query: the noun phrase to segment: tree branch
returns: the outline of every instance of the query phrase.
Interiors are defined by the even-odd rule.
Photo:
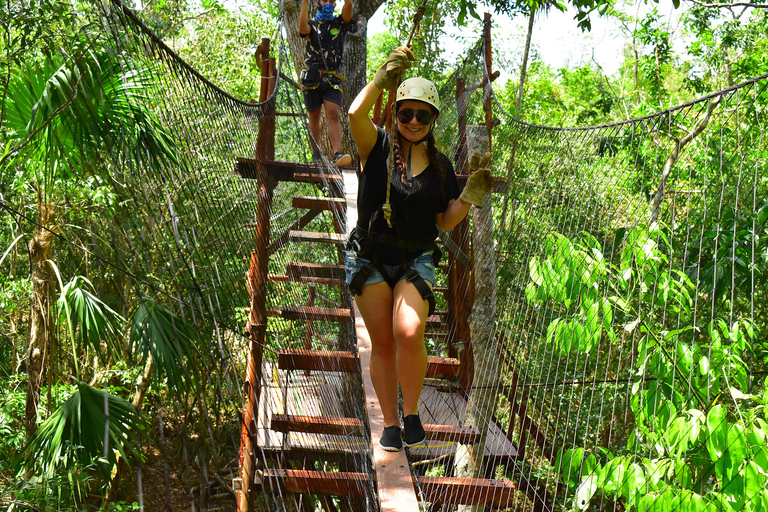
[[[671,171],[679,158],[681,150],[697,137],[707,126],[713,111],[719,104],[723,96],[718,96],[709,103],[707,110],[704,116],[689,134],[678,141],[674,149],[666,161],[657,192],[654,196],[652,213],[649,224],[653,224],[658,219],[660,208],[665,192],[665,188],[666,182]]]
[[[730,8],[738,6],[751,7],[761,9],[768,9],[768,4],[759,4],[748,2],[719,3],[706,3],[699,0],[689,0],[694,4],[709,8]]]

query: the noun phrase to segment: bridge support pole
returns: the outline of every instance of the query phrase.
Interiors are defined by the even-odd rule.
[[[268,254],[267,250],[270,240],[270,218],[273,194],[276,182],[268,176],[267,170],[262,161],[274,159],[275,111],[273,101],[264,105],[264,115],[259,118],[259,129],[256,147],[258,192],[257,201],[257,217],[255,239],[255,248],[252,252],[247,279],[251,297],[250,312],[247,329],[249,337],[248,352],[241,431],[240,465],[241,469],[241,487],[238,499],[238,512],[252,512],[256,510],[253,490],[257,473],[257,462],[255,450],[258,432],[258,409],[261,390],[263,351],[266,340],[267,320],[266,299],[268,268]],[[261,76],[261,88],[259,101],[264,102],[269,98],[274,90],[276,81],[276,66],[275,59],[269,57],[270,39],[263,39],[260,46]]]

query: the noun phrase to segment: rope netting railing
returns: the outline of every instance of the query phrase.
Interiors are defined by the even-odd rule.
[[[418,462],[417,472],[426,475],[486,476],[514,480],[534,506],[544,509],[700,509],[728,505],[737,510],[762,509],[765,496],[765,419],[763,409],[766,397],[765,290],[767,220],[765,124],[768,79],[763,76],[679,107],[622,123],[584,128],[561,128],[530,125],[512,118],[494,98],[492,148],[495,174],[507,179],[506,190],[493,195],[493,229],[479,233],[477,209],[472,230],[476,291],[483,263],[478,261],[478,247],[490,246],[496,281],[483,292],[494,294],[490,312],[476,297],[470,323],[479,315],[495,326],[486,339],[470,336],[475,383],[459,391],[469,399],[464,424],[501,431],[510,442],[505,448],[486,445],[483,463],[474,456],[449,460],[437,456]],[[446,107],[440,119],[442,150],[466,157],[454,128],[462,124],[486,125],[483,83],[488,77],[483,44],[478,44],[440,91]],[[501,509],[528,508],[525,499],[501,503]],[[446,100],[462,89],[474,92],[453,104]],[[443,408],[451,405],[435,402],[424,407]]]
[[[356,383],[332,376],[300,380],[277,374],[277,354],[281,348],[304,347],[306,327],[280,318],[280,306],[308,303],[310,293],[317,302],[348,303],[339,286],[318,284],[319,291],[283,279],[288,261],[339,262],[338,246],[314,247],[287,244],[290,227],[346,233],[343,209],[305,212],[291,205],[293,197],[327,199],[340,184],[328,159],[312,167],[310,179],[271,177],[270,203],[263,205],[258,182],[245,163],[236,171],[238,158],[269,154],[271,159],[307,164],[312,154],[301,92],[279,28],[271,60],[268,48],[260,57],[266,78],[276,85],[255,104],[233,98],[193,70],[119,2],[92,3],[81,15],[93,24],[83,31],[85,45],[72,55],[45,56],[44,48],[28,48],[29,61],[15,70],[22,77],[5,88],[4,135],[23,135],[27,120],[15,134],[11,122],[30,114],[29,134],[3,154],[3,215],[22,232],[44,233],[54,253],[47,258],[84,262],[60,268],[63,280],[85,273],[112,308],[128,317],[136,304],[149,298],[177,322],[165,339],[151,339],[148,378],[173,407],[156,405],[158,417],[149,420],[148,432],[162,431],[168,440],[181,446],[184,495],[173,502],[188,500],[189,509],[215,509],[218,499],[237,492],[231,488],[239,476],[241,442],[250,346],[258,341],[263,352],[263,400],[294,398],[283,393],[269,394],[272,385],[314,398],[317,407],[345,407],[337,416],[363,416],[363,400],[352,393]],[[266,250],[269,274],[267,310],[273,314],[263,340],[248,332],[251,300],[248,271],[255,245],[260,215],[266,217],[275,240]],[[256,441],[254,456],[262,467],[294,467],[278,454],[289,444],[263,433],[268,423],[244,434]],[[48,215],[41,215],[12,176],[25,166],[40,166]],[[67,211],[68,187],[82,187],[105,195],[111,213],[103,214],[96,203],[85,206],[93,215]],[[141,507],[153,509],[164,505],[144,501],[146,487],[162,486],[162,479],[148,479],[141,460],[132,460],[128,478]],[[350,350],[353,335],[336,325],[317,322],[311,342],[316,347],[341,344]],[[265,484],[257,500],[258,507],[294,509],[301,506],[301,496],[286,496]],[[361,447],[341,462],[367,472],[369,455],[365,442],[358,437],[333,441]],[[41,78],[37,97],[24,104],[25,76]],[[268,141],[257,138],[266,118],[273,119],[274,137]],[[187,371],[193,383],[187,388],[175,388],[170,382]],[[195,345],[187,353],[177,339],[184,330]],[[190,367],[173,375],[172,363],[185,363]],[[85,238],[72,221],[87,222]],[[74,360],[94,355],[90,352],[74,353]],[[52,373],[52,362],[45,360],[43,372]],[[103,453],[110,453],[115,443],[111,437]],[[360,484],[373,496],[372,483]],[[163,353],[162,341],[171,343]]]
[[[584,128],[532,126],[511,117],[493,95],[488,31],[440,86],[442,107],[435,131],[439,149],[453,159],[461,183],[471,152],[491,149],[494,174],[501,178],[483,208],[471,210],[469,221],[442,236],[446,249],[437,279],[437,315],[429,320],[425,338],[430,356],[452,358],[460,367],[453,378],[427,376],[419,409],[424,422],[468,428],[406,450],[422,510],[722,509],[759,511],[767,508],[768,428],[762,406],[768,403],[765,278],[768,266],[765,125],[768,77],[762,77],[663,112],[617,124]],[[325,160],[310,166],[312,146],[297,78],[282,33],[260,49],[263,87],[257,103],[239,102],[200,76],[118,2],[92,4],[94,31],[87,50],[60,61],[31,58],[25,70],[75,78],[71,88],[43,85],[54,98],[23,140],[3,157],[2,207],[20,231],[45,233],[55,250],[87,261],[61,269],[64,279],[84,273],[115,310],[126,314],[148,296],[196,333],[198,394],[170,385],[178,378],[159,351],[151,354],[180,423],[168,424],[168,410],[157,407],[158,430],[178,440],[185,465],[197,472],[186,481],[190,509],[212,508],[212,490],[222,474],[237,480],[241,466],[249,468],[240,488],[223,491],[247,497],[258,510],[378,510],[362,378],[348,367],[359,364],[349,294],[342,282],[347,218],[342,173]],[[92,216],[70,213],[56,223],[52,209],[64,209],[75,185],[107,192],[115,208]],[[289,417],[343,418],[353,427],[327,434],[285,430],[274,426]],[[13,182],[11,174],[23,166],[39,166],[40,182],[50,187],[36,208]],[[309,471],[370,475],[324,493],[310,491]],[[330,357],[312,371],[285,366],[283,357],[300,352],[352,353],[352,362]],[[140,500],[147,481],[138,462],[131,464]],[[114,124],[76,128],[96,113]],[[68,137],[90,150],[86,156],[74,158]],[[102,98],[79,105],[89,86]],[[71,227],[73,218],[87,224],[88,238]],[[25,84],[10,82],[6,92],[11,99]],[[305,481],[285,485],[288,470]],[[24,109],[4,110],[5,122]]]

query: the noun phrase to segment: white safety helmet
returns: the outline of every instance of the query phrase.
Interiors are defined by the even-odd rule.
[[[420,77],[414,77],[403,81],[397,90],[396,97],[396,103],[405,100],[417,100],[431,105],[439,115],[440,110],[439,103],[439,95],[436,87],[431,81]]]

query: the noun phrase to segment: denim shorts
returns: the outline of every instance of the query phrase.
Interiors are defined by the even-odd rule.
[[[415,269],[424,280],[429,282],[434,286],[435,278],[435,265],[433,257],[433,250],[430,249],[424,252],[414,259],[408,262],[410,268]],[[355,274],[370,260],[362,257],[357,257],[354,250],[347,249],[346,254],[346,282],[349,287]],[[386,281],[378,268],[374,268],[374,272],[365,282],[363,286]],[[395,276],[401,265],[389,265],[381,264],[390,276]],[[405,275],[402,275],[399,280],[405,279]]]

